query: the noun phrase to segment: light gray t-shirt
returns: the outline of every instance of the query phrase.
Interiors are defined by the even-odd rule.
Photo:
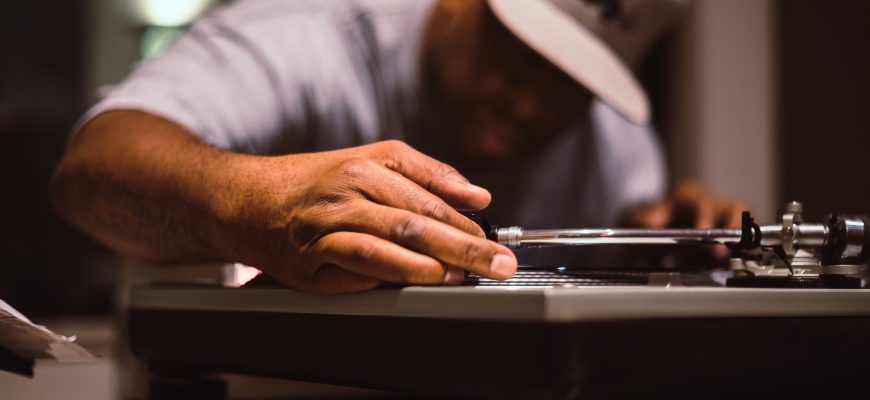
[[[426,110],[426,96],[420,84],[421,40],[426,20],[436,0],[242,0],[223,7],[195,23],[189,32],[157,59],[140,63],[124,81],[105,90],[101,101],[88,112],[83,121],[108,110],[129,109],[144,111],[177,122],[213,146],[242,152],[273,155],[327,150],[364,144],[387,139],[400,139],[439,159],[439,147],[429,145],[437,140],[432,110]],[[464,175],[492,192],[493,204],[487,215],[501,224],[541,227],[613,226],[623,208],[660,197],[665,183],[664,164],[659,146],[650,127],[631,124],[603,103],[596,101],[589,112],[578,112],[578,121],[539,156],[492,168],[459,169]]]

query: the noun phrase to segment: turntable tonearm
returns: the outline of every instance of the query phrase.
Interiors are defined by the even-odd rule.
[[[870,260],[870,237],[867,233],[868,217],[862,216],[831,214],[825,223],[812,223],[803,221],[801,203],[794,201],[785,206],[778,224],[758,225],[748,211],[743,211],[741,229],[667,229],[599,228],[526,230],[518,226],[505,227],[491,226],[483,217],[471,216],[486,232],[488,238],[511,248],[554,246],[628,245],[725,245],[733,252],[728,266],[732,273],[727,281],[727,286],[744,287],[800,287],[861,288],[860,266]]]

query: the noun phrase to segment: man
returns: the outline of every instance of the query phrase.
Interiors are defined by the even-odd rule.
[[[508,279],[517,269],[517,260],[509,249],[485,239],[480,228],[456,211],[484,209],[500,221],[525,225],[600,225],[617,223],[621,214],[640,226],[668,226],[678,210],[690,209],[695,225],[734,224],[740,205],[715,198],[695,185],[679,186],[677,192],[658,202],[665,181],[658,146],[646,125],[649,109],[642,91],[617,56],[577,19],[599,14],[602,35],[616,23],[618,35],[629,24],[650,28],[625,16],[618,1],[596,4],[575,0],[402,0],[316,1],[263,0],[237,2],[202,20],[160,59],[140,66],[85,116],[52,180],[54,205],[69,220],[125,256],[160,262],[216,260],[241,262],[256,266],[292,288],[324,294],[364,290],[386,282],[436,285],[461,283],[465,270],[496,279]],[[494,192],[475,185],[444,160]],[[656,29],[647,29],[646,37],[656,36]]]

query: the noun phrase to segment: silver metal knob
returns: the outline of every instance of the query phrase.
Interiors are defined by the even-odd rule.
[[[523,234],[523,230],[521,227],[514,226],[506,228],[499,228],[497,231],[497,242],[509,247],[516,248],[521,247],[522,243],[521,241]]]

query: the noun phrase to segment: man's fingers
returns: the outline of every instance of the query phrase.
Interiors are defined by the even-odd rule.
[[[306,288],[309,292],[320,294],[334,294],[358,292],[372,289],[382,284],[379,280],[353,272],[331,264],[327,264],[319,267],[312,278],[310,287]]]
[[[745,204],[738,202],[730,202],[729,200],[723,210],[721,219],[725,228],[740,228],[742,224],[742,212],[748,210],[748,208]]]
[[[369,176],[357,183],[359,187],[369,199],[379,204],[391,207],[404,209],[440,221],[474,235],[484,238],[485,234],[479,226],[453,208],[440,198],[421,187],[398,173],[372,163],[371,169],[365,172]]]
[[[464,277],[461,270],[446,267],[440,262],[430,257],[420,254],[396,244],[369,234],[354,232],[334,232],[323,237],[318,241],[316,250],[323,262],[340,266],[345,269],[361,275],[388,282],[425,285],[460,284]]]
[[[516,258],[510,250],[492,241],[466,233],[454,227],[409,211],[389,207],[373,203],[366,203],[353,206],[345,217],[340,229],[368,233],[391,242],[398,243],[405,247],[438,260],[445,264],[461,268],[494,279],[507,279],[516,272],[517,264]]]
[[[696,228],[712,228],[716,226],[718,221],[718,209],[717,205],[718,199],[710,194],[700,185],[691,181],[679,183],[673,192],[671,198],[676,207],[686,210],[693,218],[691,225]]]
[[[704,228],[702,229],[713,228],[716,226],[717,219],[716,207],[712,198],[697,198],[690,206],[694,208],[695,214],[695,221],[694,228]]]
[[[404,176],[428,191],[443,199],[452,206],[464,210],[479,210],[488,206],[491,200],[491,195],[487,190],[472,184],[454,168],[444,163],[423,154],[402,142],[397,141],[379,142],[376,150],[383,166]]]
[[[690,181],[678,184],[667,198],[658,202],[637,207],[629,211],[625,216],[625,220],[628,225],[650,228],[681,227],[709,228],[720,227],[736,228],[742,226],[742,211],[746,210],[746,206],[742,203],[718,197],[708,191],[698,184]]]
[[[694,228],[705,228],[726,227],[733,228],[740,227],[741,223],[741,215],[745,207],[742,203],[735,202],[730,200],[719,198],[708,193],[694,197],[684,197],[677,200],[680,207],[690,210],[694,217]]]
[[[748,209],[745,204],[738,202],[726,200],[718,200],[718,211],[719,227],[730,228],[740,228],[742,224],[742,212]],[[719,259],[725,259],[732,253],[726,246],[718,245],[713,247],[714,256]]]
[[[630,211],[626,218],[626,225],[635,227],[650,228],[664,228],[669,226],[672,220],[673,208],[671,201],[663,200],[655,203],[643,205],[635,208]]]

